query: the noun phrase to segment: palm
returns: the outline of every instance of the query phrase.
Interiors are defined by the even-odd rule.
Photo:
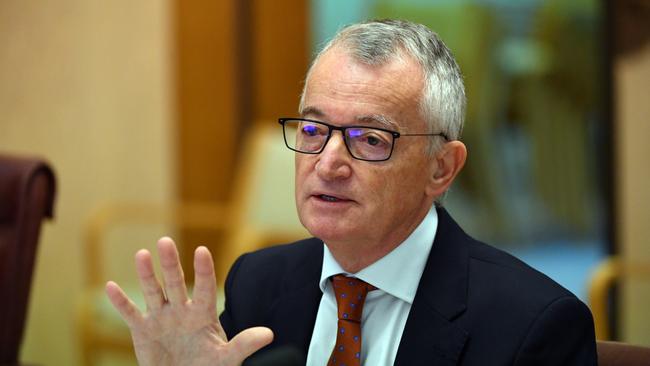
[[[203,247],[196,249],[194,263],[196,280],[193,299],[189,299],[176,248],[171,239],[164,238],[157,242],[165,285],[165,292],[154,274],[150,253],[143,249],[136,254],[136,267],[147,306],[147,312],[141,313],[115,282],[109,282],[106,289],[110,300],[120,313],[130,328],[136,354],[140,365],[239,365],[248,356],[271,341],[273,335],[268,328],[252,328],[244,331],[229,341],[218,320],[216,309],[216,286],[212,259],[208,250]]]
[[[223,332],[219,333],[220,329],[216,318],[190,301],[179,308],[165,307],[159,311],[148,314],[144,321],[142,328],[132,329],[132,335],[138,359],[144,364],[146,360],[151,360],[151,363],[158,365],[170,365],[175,364],[175,359],[184,360],[194,359],[194,365],[214,364],[213,360],[217,359],[213,353],[224,341]],[[167,350],[180,350],[175,354]]]

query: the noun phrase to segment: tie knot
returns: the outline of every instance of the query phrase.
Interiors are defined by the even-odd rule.
[[[332,283],[337,302],[338,312],[338,319],[360,323],[363,307],[367,293],[377,288],[359,279],[352,277],[347,277],[343,275],[337,275],[332,277]]]

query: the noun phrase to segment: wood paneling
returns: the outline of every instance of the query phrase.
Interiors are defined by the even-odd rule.
[[[309,62],[308,2],[304,0],[269,1],[265,0],[175,0],[176,40],[176,96],[178,157],[177,198],[182,201],[217,203],[227,204],[230,200],[231,185],[237,172],[241,141],[255,121],[270,121],[282,115],[294,115],[297,110],[303,79]],[[185,231],[179,241],[188,255],[198,243],[207,245],[218,258],[223,240],[213,233]],[[184,268],[191,268],[191,256],[187,255],[183,258]],[[222,277],[226,269],[217,268]],[[189,278],[192,271],[186,270]]]
[[[285,0],[280,2],[263,0],[256,0],[251,10],[253,25],[251,32],[253,44],[252,54],[253,58],[252,68],[253,76],[252,94],[253,98],[253,117],[257,120],[263,120],[274,119],[281,116],[292,116],[297,114],[299,99],[310,57],[309,16],[308,0]]]
[[[178,165],[179,178],[178,187],[179,195],[182,200],[220,202],[227,198],[232,172],[232,165],[234,150],[234,138],[237,125],[236,99],[238,84],[236,79],[237,69],[234,25],[235,1],[219,1],[177,0],[176,5],[176,29],[177,116],[179,156]]]

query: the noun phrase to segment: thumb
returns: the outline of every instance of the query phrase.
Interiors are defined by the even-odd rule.
[[[232,353],[237,360],[237,364],[239,364],[248,357],[263,347],[269,344],[273,339],[273,333],[270,328],[262,327],[253,327],[242,331],[229,341],[229,346],[231,349]]]

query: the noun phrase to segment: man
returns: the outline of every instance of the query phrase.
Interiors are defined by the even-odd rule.
[[[158,242],[165,291],[154,275],[150,253],[144,250],[136,253],[136,267],[147,305],[146,313],[141,313],[114,282],[107,283],[107,294],[130,327],[138,360],[143,365],[237,365],[264,346],[257,356],[291,347],[305,353],[307,365],[596,365],[593,323],[590,312],[574,295],[513,257],[468,237],[441,206],[437,205],[465,163],[467,149],[458,139],[462,129],[465,101],[463,84],[458,66],[442,41],[426,27],[407,22],[386,20],[353,25],[342,30],[317,57],[308,73],[300,107],[301,119],[281,119],[287,147],[296,151],[296,202],[300,220],[315,238],[243,255],[234,264],[226,281],[226,309],[218,319],[215,310],[216,288],[211,254],[203,247],[196,249],[194,299],[188,298],[176,248],[169,237]]]

